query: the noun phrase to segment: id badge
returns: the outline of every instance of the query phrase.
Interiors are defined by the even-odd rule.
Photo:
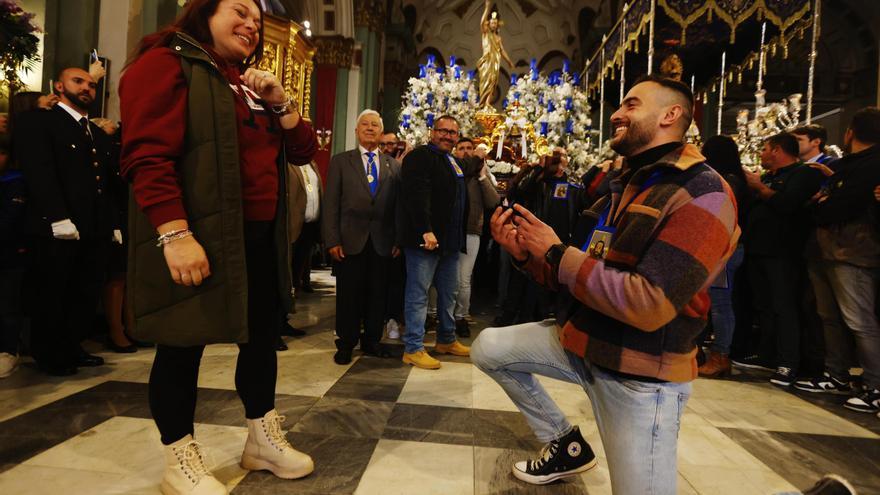
[[[605,226],[596,227],[596,228],[593,232],[588,246],[587,253],[590,257],[597,259],[605,259],[611,243],[613,235],[616,229],[612,227]]]
[[[568,195],[569,185],[568,183],[559,183],[555,185],[553,192],[553,196],[552,194],[553,199],[568,199]]]
[[[456,175],[460,178],[464,177],[463,171],[458,164],[455,159],[450,156],[451,157],[448,157],[450,164],[451,164]]]

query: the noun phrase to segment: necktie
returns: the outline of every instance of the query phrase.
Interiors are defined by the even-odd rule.
[[[81,127],[82,128],[86,138],[90,141],[92,140],[91,132],[90,131],[88,121],[85,117],[82,117],[79,121],[79,123]]]
[[[371,196],[375,196],[378,185],[378,173],[376,163],[374,157],[377,155],[373,152],[367,152],[368,162],[367,164],[369,169],[367,177]]]

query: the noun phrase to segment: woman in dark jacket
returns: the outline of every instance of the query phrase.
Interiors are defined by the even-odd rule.
[[[733,306],[733,292],[735,275],[744,258],[744,250],[741,238],[738,246],[729,259],[725,268],[709,289],[711,304],[711,319],[714,331],[714,339],[709,351],[709,355],[705,363],[699,367],[699,375],[707,377],[721,377],[729,374],[731,370],[729,354],[736,324],[736,318]],[[749,201],[749,192],[741,164],[738,147],[732,138],[718,134],[707,139],[701,151],[706,158],[707,164],[717,171],[729,184],[737,201],[738,221],[742,226]]]
[[[278,364],[274,350],[281,300],[290,295],[284,172],[287,163],[307,164],[316,150],[314,133],[295,110],[280,81],[271,73],[254,69],[262,56],[263,22],[260,3],[254,0],[192,0],[172,25],[143,39],[120,82],[120,100],[124,126],[121,171],[133,184],[134,208],[130,208],[129,296],[137,323],[132,337],[158,343],[150,380],[150,407],[165,446],[166,464],[162,493],[226,493],[225,487],[206,469],[202,447],[192,439],[199,364],[206,343],[235,342],[240,346],[234,382],[245,409],[249,432],[240,463],[247,470],[268,470],[286,480],[305,476],[313,470],[313,459],[289,445],[273,403]]]

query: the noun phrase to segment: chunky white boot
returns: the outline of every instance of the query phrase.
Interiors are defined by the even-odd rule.
[[[170,445],[165,446],[166,469],[160,485],[160,490],[163,495],[229,495],[226,487],[213,476],[206,465],[204,448],[192,438],[192,434],[187,436]]]
[[[311,473],[314,469],[314,463],[310,456],[294,449],[288,441],[282,428],[284,417],[279,415],[274,408],[261,418],[253,420],[247,419],[248,435],[241,461],[241,467],[248,470],[268,470],[280,478],[287,479],[294,479],[303,477]]]

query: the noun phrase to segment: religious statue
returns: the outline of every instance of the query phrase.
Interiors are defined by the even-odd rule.
[[[504,24],[499,20],[497,10],[490,12],[491,0],[485,0],[485,7],[481,22],[482,49],[483,55],[477,62],[480,77],[479,86],[479,108],[489,108],[493,102],[492,98],[497,85],[502,57],[512,69],[514,66],[503,46],[500,34],[500,26]]]

